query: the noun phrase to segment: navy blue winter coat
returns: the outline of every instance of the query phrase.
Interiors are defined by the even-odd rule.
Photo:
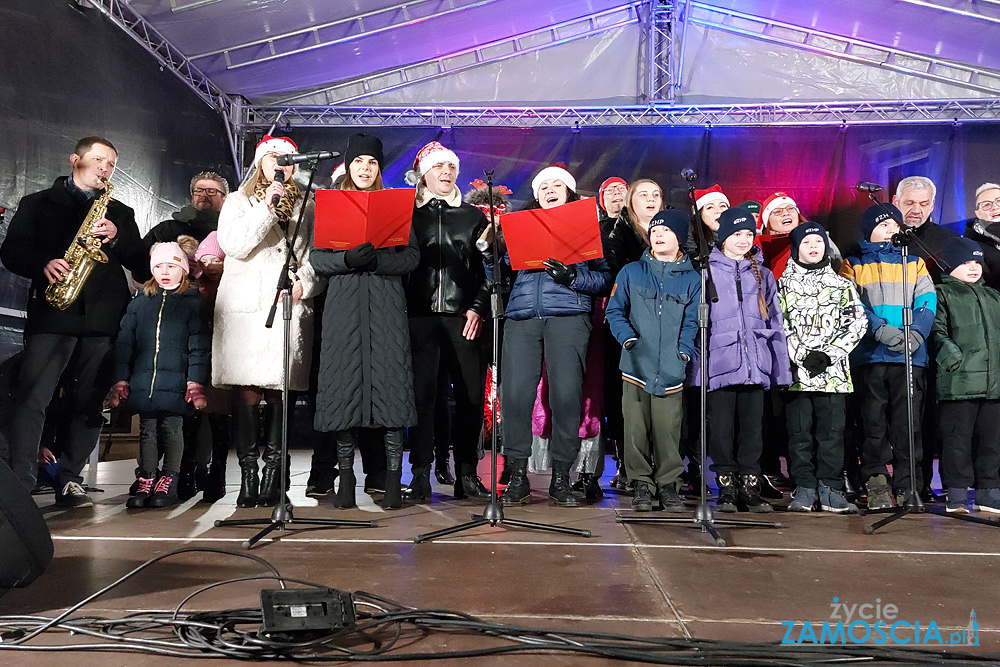
[[[583,314],[590,314],[592,307],[592,297],[608,295],[613,278],[607,261],[603,258],[574,264],[577,274],[570,286],[560,285],[542,269],[520,270],[515,272],[515,278],[507,303],[505,314],[507,319],[514,320]],[[492,278],[492,263],[486,263],[485,267],[488,277]],[[504,262],[509,266],[509,256],[505,255]]]
[[[681,390],[684,385],[688,361],[694,356],[697,326],[697,309],[701,291],[700,275],[693,270],[689,257],[683,256],[679,261],[667,262],[655,259],[647,248],[638,261],[627,264],[617,276],[613,292],[607,306],[606,317],[615,338],[623,345],[630,339],[637,339],[632,349],[622,351],[620,366],[624,379],[639,386],[652,395],[661,396]]]
[[[133,412],[144,413],[159,411],[181,415],[189,414],[193,407],[185,401],[187,381],[208,384],[210,377],[211,336],[204,327],[201,315],[201,296],[198,290],[193,288],[181,293],[159,289],[152,297],[141,293],[131,301],[123,318],[115,348],[115,381],[128,381],[129,395],[125,405]]]

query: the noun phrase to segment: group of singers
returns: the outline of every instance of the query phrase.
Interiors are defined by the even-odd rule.
[[[21,200],[0,251],[4,267],[31,280],[25,337],[10,415],[0,420],[11,468],[26,487],[35,486],[40,461],[57,448],[56,505],[73,508],[93,505],[79,476],[99,436],[105,404],[140,414],[140,451],[128,507],[166,507],[201,490],[209,502],[225,494],[225,460],[231,446],[241,466],[239,508],[281,503],[282,432],[283,328],[263,326],[288,254],[292,304],[288,388],[310,395],[317,439],[307,493],[321,497],[335,490],[334,507],[355,507],[354,451],[361,451],[368,492],[380,493],[384,509],[430,500],[434,459],[438,479],[454,484],[456,498],[489,496],[477,475],[486,391],[491,279],[502,285],[505,305],[499,391],[507,505],[530,502],[529,471],[552,466],[548,497],[559,507],[601,498],[601,435],[615,442],[618,489],[633,494],[633,509],[680,511],[684,455],[694,489],[703,483],[694,451],[700,422],[696,386],[708,382],[708,436],[721,511],[769,511],[783,454],[794,485],[789,510],[854,512],[846,470],[859,472],[870,507],[892,507],[909,488],[907,430],[917,437],[917,487],[927,497],[935,444],[940,448],[948,511],[967,511],[967,488],[975,489],[974,509],[1000,512],[1000,381],[1000,341],[992,341],[1000,310],[1000,185],[983,184],[964,238],[930,220],[935,191],[929,179],[914,176],[899,183],[891,204],[871,207],[861,219],[862,238],[843,254],[786,192],[733,207],[720,186],[695,191],[695,218],[668,207],[655,180],[610,178],[601,185],[592,224],[600,226],[604,257],[572,264],[550,257],[540,269],[512,270],[503,235],[504,191],[497,188],[492,212],[478,189],[462,200],[458,155],[436,141],[421,147],[405,180],[416,188],[409,243],[380,249],[368,242],[342,251],[313,247],[314,201],[278,157],[299,152],[292,139],[266,136],[258,145],[248,174],[234,192],[220,175],[203,171],[191,180],[191,204],[141,238],[132,209],[113,199],[88,232],[102,240],[107,262],[96,261],[75,302],[60,310],[44,298],[49,284],[76,278],[64,257],[115,168],[118,152],[107,138],[85,137],[73,149],[70,175]],[[355,133],[348,140],[339,190],[383,190],[384,147],[375,135]],[[568,169],[552,164],[534,175],[529,208],[547,210],[581,199]],[[700,377],[696,318],[703,266],[709,266],[719,299],[710,304],[707,378]],[[914,423],[906,424],[902,363],[907,355],[914,362]],[[490,228],[495,219],[500,273],[479,242]],[[845,435],[849,400],[859,401],[858,446]],[[910,255],[904,259],[892,242],[900,227],[911,230]],[[453,446],[456,476],[441,462],[441,442]],[[408,442],[412,477],[403,486],[402,451]],[[908,339],[903,335],[903,308],[914,311]],[[123,267],[142,288],[134,297]],[[203,424],[210,447],[196,446]],[[42,437],[54,420],[58,435]]]

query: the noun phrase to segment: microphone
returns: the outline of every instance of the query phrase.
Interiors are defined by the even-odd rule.
[[[317,151],[315,152],[300,154],[285,154],[277,156],[276,161],[279,166],[287,166],[309,161],[317,161],[333,159],[340,156],[340,153],[335,151]]]
[[[284,172],[279,170],[275,172],[274,177],[274,182],[279,183],[284,183],[285,179],[285,175]],[[277,206],[282,196],[276,193],[272,198],[271,207],[273,208]]]
[[[693,182],[697,177],[696,173],[693,169],[685,168],[681,170],[680,174],[682,178],[689,182]]]
[[[476,248],[481,252],[485,252],[489,249],[494,237],[494,228],[492,224],[489,224],[476,242]]]
[[[882,191],[883,187],[875,183],[860,181],[855,186],[857,191],[866,192],[870,193]]]

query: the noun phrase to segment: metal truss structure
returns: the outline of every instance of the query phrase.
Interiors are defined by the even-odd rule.
[[[982,122],[1000,122],[1000,99],[973,99],[965,100],[892,101],[869,101],[716,105],[672,105],[585,107],[507,107],[499,108],[340,106],[258,106],[245,108],[241,124],[247,131],[265,129],[280,121],[294,127],[350,127],[373,126],[452,127],[559,127],[576,128],[590,126],[803,126],[908,123],[912,124]]]
[[[322,95],[325,104],[345,104],[408,86],[459,73],[470,69],[539,51],[598,34],[640,21],[641,0],[634,0],[618,6],[577,18],[450,53],[429,60],[409,64],[401,68],[373,73],[366,76],[339,82],[331,86],[298,94],[282,100],[278,104],[289,104]]]
[[[870,42],[765,18],[693,0],[690,5],[693,10],[686,21],[706,27],[839,59],[845,60],[994,95],[1000,94],[1000,72],[940,58],[901,50]]]
[[[230,147],[239,176],[242,153],[241,143],[238,139],[241,133],[239,121],[244,115],[242,111],[244,104],[243,99],[224,93],[180,51],[143,17],[132,9],[126,0],[88,0],[90,4],[103,13],[110,21],[143,47],[160,64],[161,68],[173,74],[189,87],[197,96],[221,115],[225,124]]]
[[[242,164],[242,135],[275,128],[393,126],[430,127],[493,127],[696,126],[785,126],[965,122],[1000,122],[1000,73],[745,14],[694,0],[632,0],[610,9],[424,62],[307,92],[279,104],[251,105],[241,98],[224,93],[124,0],[89,0],[98,9],[224,117],[236,165]],[[838,58],[846,59],[992,94],[981,99],[797,102],[707,105],[676,105],[681,82],[685,36],[690,23]],[[542,49],[637,21],[643,25],[638,86],[646,103],[628,106],[506,107],[349,105],[379,93]],[[448,0],[444,7],[440,0],[407,0],[375,13],[393,12],[399,20],[366,30],[365,15],[345,19],[354,35],[369,34],[418,21],[436,13],[450,13],[485,4],[483,0]],[[323,47],[318,26],[287,35],[276,35],[266,40],[229,47],[229,52],[253,49],[267,51],[254,62],[291,53],[281,45],[292,36],[302,49]],[[214,0],[193,0],[173,5],[173,11],[182,11]],[[295,100],[321,96],[327,104],[292,104]]]

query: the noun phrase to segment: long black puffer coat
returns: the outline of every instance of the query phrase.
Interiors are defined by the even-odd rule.
[[[406,427],[416,424],[416,418],[407,310],[402,278],[418,267],[420,255],[415,236],[412,231],[408,245],[377,249],[377,267],[371,272],[351,269],[345,263],[345,250],[314,249],[310,256],[312,267],[319,276],[329,276],[322,328],[322,339],[315,421],[316,431],[335,431],[364,426]]]
[[[190,414],[192,405],[185,401],[187,381],[206,385],[210,378],[211,341],[201,316],[201,297],[198,289],[190,289],[182,293],[158,289],[157,294],[150,296],[141,293],[131,301],[123,319],[115,347],[115,381],[129,381],[129,395],[125,406],[132,411],[140,413],[159,411],[180,415]]]

